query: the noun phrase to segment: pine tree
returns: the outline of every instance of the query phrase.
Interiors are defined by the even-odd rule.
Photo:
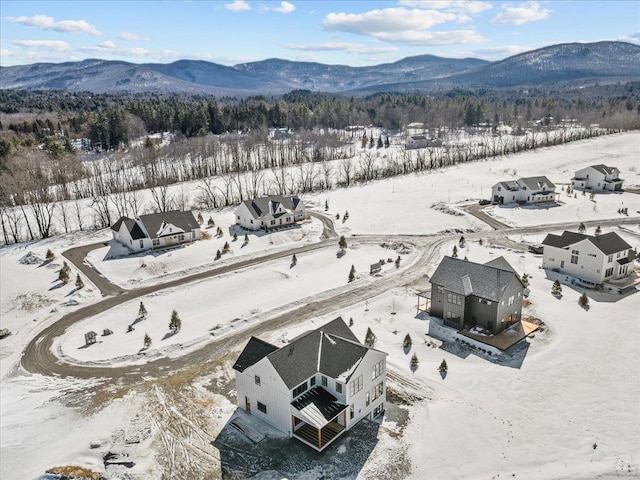
[[[559,281],[559,280],[556,279],[553,284],[552,286],[551,293],[555,296],[559,296],[562,292],[562,287]]]
[[[381,136],[379,136],[379,138],[377,142],[377,148],[379,149],[383,147],[383,142]]]
[[[144,342],[144,346],[145,348],[149,348],[151,345],[152,344],[152,340],[150,336],[146,333],[145,332]]]
[[[234,242],[237,241],[238,237],[237,233],[234,233],[233,238],[232,242],[233,240]]]
[[[84,288],[84,283],[80,275],[81,274],[77,274],[76,282],[75,285],[77,290]]]
[[[416,353],[414,353],[411,358],[410,362],[410,366],[412,370],[418,369],[417,368],[419,364],[419,360]]]
[[[590,194],[590,200],[594,200],[596,194],[595,191],[592,191]]]
[[[388,148],[390,145],[389,137],[387,135],[385,142],[385,148]]]
[[[409,334],[407,334],[404,339],[403,344],[403,348],[408,349],[410,349],[412,345],[412,340]]]
[[[461,236],[459,240],[459,246],[460,248],[464,248],[466,244],[466,240],[465,240],[464,236]]]
[[[579,227],[578,228],[578,232],[580,233],[584,233],[586,231],[586,227],[585,227],[584,223],[580,223]]]
[[[399,254],[395,261],[395,265],[397,269],[398,268],[400,267],[401,260],[401,256],[400,258]]]
[[[204,223],[204,219],[202,213],[198,213],[197,220],[198,224],[200,225]]]
[[[454,258],[457,258],[458,256],[457,246],[454,245],[453,248],[452,255],[450,255]]]
[[[529,285],[529,278],[528,274],[524,273],[522,276],[522,282],[525,288],[527,288]]]
[[[291,262],[291,266],[293,267],[297,265],[297,258],[295,254],[293,254],[292,257]]]
[[[374,142],[373,133],[370,138],[369,147],[370,149],[374,147]]]
[[[59,272],[59,276],[58,278],[62,283],[66,284],[69,282],[70,278],[70,268],[66,262],[67,261],[65,261]]]
[[[229,252],[230,248],[230,246],[228,242],[225,242],[224,246],[223,247],[223,252],[225,253]]]
[[[347,242],[344,236],[341,236],[338,244],[341,251],[344,251],[347,247]]]
[[[141,301],[139,306],[138,317],[140,318],[144,318],[146,317],[148,313],[142,301]]]
[[[602,232],[601,227],[598,225],[595,230],[595,236],[599,236]]]
[[[373,332],[369,326],[368,328],[365,337],[364,344],[369,347],[373,347],[375,344],[377,340],[376,336]]]
[[[443,372],[447,372],[448,368],[448,366],[445,359],[443,359],[443,360],[438,368],[438,371],[442,373]]]
[[[219,260],[221,257],[221,251],[219,250],[217,250],[215,258],[215,260]]]
[[[211,216],[210,216],[207,223],[209,227],[211,227],[215,226],[215,223]]]
[[[349,327],[353,327],[354,323],[353,319],[354,318],[350,317],[349,322]]]
[[[249,243],[249,239],[248,234],[245,234],[244,241],[245,244],[248,244]]]
[[[174,309],[172,312],[170,321],[169,326],[169,328],[174,334],[179,332],[181,328],[181,320],[178,315],[177,311]]]
[[[55,256],[53,252],[49,249],[48,249],[45,257],[46,261],[50,263],[51,262],[55,259]]]
[[[368,139],[366,133],[364,133],[361,142],[361,148],[365,149],[368,141]]]
[[[329,207],[328,200],[325,200],[325,205],[324,210],[327,211],[329,210]]]
[[[586,294],[586,293],[583,292],[583,293],[579,298],[578,302],[580,306],[584,308],[588,307],[589,303],[589,299]]]
[[[354,265],[352,265],[352,266],[349,273],[348,282],[350,283],[354,281],[355,280],[356,272]]]
[[[478,242],[481,247],[483,244],[484,243],[482,237]]]

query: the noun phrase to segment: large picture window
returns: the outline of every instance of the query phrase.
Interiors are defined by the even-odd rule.
[[[300,395],[306,391],[307,389],[307,382],[305,381],[293,390],[293,396],[294,398]]]
[[[267,413],[267,409],[266,405],[258,401],[257,403],[257,407],[259,411],[265,414]]]
[[[350,382],[349,387],[349,395],[352,396],[354,395],[362,389],[363,383],[363,379],[362,374],[355,379]]]

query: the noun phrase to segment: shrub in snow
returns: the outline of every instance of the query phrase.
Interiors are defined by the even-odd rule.
[[[292,255],[291,263],[291,267],[293,267],[297,265],[297,258],[295,254]]]
[[[238,237],[237,233],[234,233],[233,238],[234,243],[236,240],[237,242]]]
[[[446,362],[447,361],[443,359],[443,360],[438,368],[438,371],[442,373],[448,371],[448,366]]]
[[[410,366],[413,372],[414,371],[417,369],[417,368],[419,364],[419,360],[416,354],[414,353],[411,358],[410,362]]]
[[[352,317],[350,317],[349,322],[349,327],[352,327],[354,324],[354,322]]]
[[[406,349],[410,349],[412,345],[412,340],[409,334],[407,334],[404,339],[403,342],[403,348]]]
[[[211,227],[215,226],[215,223],[211,216],[208,218],[208,222],[207,222],[209,227]]]
[[[228,253],[230,250],[230,246],[228,242],[225,242],[224,246],[223,247],[223,251],[224,253]]]
[[[324,210],[327,211],[329,210],[329,207],[328,200],[325,200],[325,205]]]
[[[586,295],[586,293],[583,293],[579,298],[578,302],[581,307],[586,308],[589,306],[589,299]]]
[[[373,347],[375,344],[377,340],[376,336],[372,331],[370,327],[368,327],[365,337],[364,344],[369,347]]]
[[[59,276],[58,278],[62,283],[66,284],[69,282],[70,278],[70,268],[66,262],[67,261],[65,261],[59,272]]]
[[[466,240],[465,240],[464,236],[461,236],[459,240],[459,244],[460,248],[464,248],[466,244]]]
[[[203,217],[201,213],[198,213],[197,217],[197,221],[199,225],[203,224],[204,222],[204,221]]]
[[[602,232],[601,227],[598,225],[595,230],[594,234],[596,235],[594,236],[599,236]]]
[[[529,286],[529,278],[528,274],[524,273],[522,276],[522,282],[525,288]]]
[[[138,317],[140,318],[144,318],[146,317],[148,312],[147,311],[142,301],[141,301],[139,306]]]
[[[181,327],[181,319],[180,319],[176,310],[173,310],[171,316],[170,322],[169,324],[169,328],[173,334],[180,332]]]
[[[215,259],[218,260],[221,258],[221,254],[220,250],[217,250]]]
[[[151,346],[152,342],[151,337],[146,333],[145,332],[144,342],[144,346],[145,348],[149,348]]]
[[[352,265],[349,275],[348,280],[349,283],[354,281],[355,279],[356,271],[354,265]]]
[[[55,258],[55,256],[53,252],[49,249],[48,249],[46,253],[45,258],[47,262],[52,262]]]
[[[556,279],[553,284],[552,286],[551,293],[556,296],[557,296],[561,295],[562,291],[562,288],[560,283],[559,280]]]
[[[395,265],[397,269],[398,268],[400,267],[401,258],[402,257],[398,256],[395,261]]]
[[[452,256],[453,258],[457,258],[458,257],[457,246],[454,245],[453,248],[451,257]]]
[[[77,275],[76,281],[75,285],[78,290],[84,288],[84,283],[80,275],[78,273]]]
[[[586,227],[585,227],[584,223],[580,223],[579,227],[578,228],[578,232],[580,233],[584,233],[586,231]]]
[[[248,244],[249,243],[249,239],[248,234],[245,234],[244,241],[245,244]]]
[[[344,236],[341,236],[339,240],[338,245],[341,251],[344,251],[347,247],[347,242]]]

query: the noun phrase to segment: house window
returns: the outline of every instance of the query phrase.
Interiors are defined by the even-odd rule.
[[[372,367],[372,373],[371,378],[372,380],[376,378],[382,374],[384,370],[384,360],[382,360]]]
[[[589,257],[594,257],[595,259],[596,255],[595,254],[589,253],[588,254]]]
[[[265,414],[267,414],[267,409],[266,405],[258,401],[257,403],[257,407],[259,411]]]
[[[237,219],[238,220],[240,220],[240,216],[238,214]]]
[[[350,382],[349,387],[349,395],[352,396],[354,395],[362,389],[363,383],[363,379],[362,374],[355,379]]]
[[[253,219],[252,220],[251,218],[250,223],[253,224]]]
[[[380,415],[384,412],[384,406],[385,405],[381,404],[374,409],[373,413],[374,417],[376,417]]]
[[[513,305],[514,303],[514,296],[511,296],[508,301],[508,305]]]
[[[440,286],[437,287],[437,292],[440,293],[444,293],[444,288]]]
[[[144,246],[143,240],[140,240],[140,248],[143,248]]]
[[[275,220],[271,220],[270,223],[270,225],[275,225]]]
[[[609,277],[613,275],[613,268],[608,268],[605,272],[605,277]]]
[[[316,379],[315,377],[311,377],[310,382],[310,386],[314,386],[316,383]]]
[[[156,247],[160,245],[160,243],[159,239],[153,239],[152,242],[153,247]]]
[[[354,417],[354,406],[352,405],[350,405],[350,419],[353,419]]]
[[[305,381],[293,390],[293,396],[294,398],[305,392],[307,389],[307,382]]]
[[[611,263],[613,260],[613,255],[609,255],[608,258],[608,263]]]
[[[382,382],[377,385],[371,390],[371,394],[372,400],[374,400],[381,396],[383,392],[383,384]]]
[[[327,378],[326,376],[322,376],[321,378],[321,382],[322,386],[326,387],[327,385]]]
[[[255,384],[259,386],[260,384],[261,386],[261,381],[260,376],[256,375],[254,377]]]
[[[343,391],[343,385],[341,383],[337,382],[336,381],[335,387],[336,385],[336,392],[338,393],[342,393]]]
[[[621,254],[621,252],[618,252],[616,256],[616,258],[620,258]]]
[[[370,392],[366,392],[365,399],[365,405],[368,406],[369,406],[370,402]]]
[[[571,263],[573,264],[577,264],[578,262],[578,256],[576,255],[571,255]]]
[[[459,296],[454,294],[448,293],[447,296],[447,301],[450,303],[458,305],[462,305],[462,298]]]

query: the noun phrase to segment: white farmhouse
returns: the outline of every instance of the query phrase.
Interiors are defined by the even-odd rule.
[[[543,268],[553,270],[576,278],[589,287],[604,283],[610,280],[616,280],[627,276],[633,272],[633,261],[635,254],[630,245],[614,232],[595,236],[565,231],[560,235],[548,234],[542,243],[543,247]]]
[[[583,168],[577,171],[571,181],[572,188],[597,191],[622,191],[623,179],[619,179],[619,169],[615,167],[609,167],[603,164],[599,164]]]
[[[318,451],[322,450],[364,418],[374,419],[385,411],[386,386],[385,361],[387,354],[361,344],[340,316],[324,326],[301,335],[281,349],[252,336],[232,368],[236,369],[236,385],[238,406],[292,437],[297,439]]]
[[[426,148],[428,145],[428,138],[424,135],[412,135],[407,138],[405,144],[405,149],[413,149]]]
[[[515,203],[524,204],[531,204],[556,201],[557,194],[555,185],[545,176],[521,178],[514,181],[505,181],[499,182],[492,187],[492,195],[491,199],[493,204],[511,204]]]
[[[268,196],[244,201],[235,211],[237,224],[246,229],[251,230],[257,230],[261,229],[268,230],[273,228],[291,225],[298,221],[303,220],[305,216],[305,208],[303,202],[296,196]]]
[[[133,252],[138,252],[153,249],[165,248],[200,239],[200,226],[191,211],[170,211],[145,215],[141,215],[136,220],[123,216],[111,227],[114,239]]]

